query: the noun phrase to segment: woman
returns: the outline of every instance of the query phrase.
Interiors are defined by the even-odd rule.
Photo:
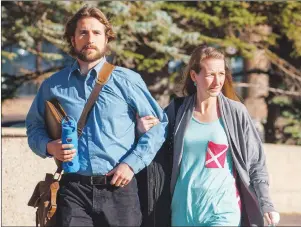
[[[173,155],[171,173],[165,172],[166,176],[165,180],[170,184],[171,200],[171,226],[189,226],[193,225],[202,226],[263,226],[263,216],[269,225],[276,225],[279,221],[279,215],[275,210],[269,196],[268,174],[266,169],[265,158],[260,138],[244,105],[239,102],[232,85],[232,78],[223,53],[212,47],[202,46],[196,48],[193,52],[186,70],[183,91],[186,95],[176,114],[174,99],[166,109],[170,124],[174,125],[169,133],[167,141],[171,141]],[[138,130],[142,133],[151,128],[156,120],[148,116],[138,120]],[[161,163],[163,167],[170,161],[165,158]],[[158,188],[164,193],[163,185],[157,184]],[[156,199],[160,201],[160,194]],[[160,150],[159,153],[167,151]]]

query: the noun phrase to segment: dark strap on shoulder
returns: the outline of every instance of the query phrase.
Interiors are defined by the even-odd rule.
[[[185,97],[178,97],[174,98],[174,118],[172,122],[169,122],[169,129],[168,133],[169,145],[169,151],[172,155],[173,151],[173,142],[175,126],[176,118],[178,111],[180,107],[183,103]]]
[[[174,99],[175,107],[175,117],[174,121],[176,118],[176,116],[180,106],[181,106],[183,102],[185,97],[178,97]]]
[[[102,88],[108,80],[111,74],[115,67],[115,66],[107,62],[105,62],[102,68],[99,73],[94,87],[83,110],[77,125],[78,127],[78,136],[80,137],[82,133],[82,131],[86,123],[87,119],[88,116],[95,102],[98,98],[99,94],[100,93]]]
[[[169,132],[173,133],[171,135],[175,134],[174,133],[175,124],[177,115],[177,113],[184,100],[185,97],[176,97],[178,98],[174,98],[174,117],[173,122],[172,121],[170,125],[171,127],[171,131]]]

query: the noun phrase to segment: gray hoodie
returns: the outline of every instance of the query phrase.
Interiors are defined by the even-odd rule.
[[[229,148],[231,152],[236,170],[237,170],[240,181],[240,193],[242,201],[244,215],[248,220],[248,224],[252,226],[263,226],[263,213],[275,211],[269,195],[269,182],[264,153],[261,141],[256,129],[250,117],[246,108],[242,103],[228,99],[222,93],[218,97],[218,102],[220,107],[222,119],[224,123],[229,144]],[[179,109],[175,120],[174,137],[173,163],[170,189],[173,194],[179,172],[183,151],[184,134],[191,119],[196,98],[196,94],[185,98]],[[174,113],[174,104],[172,101],[166,110],[169,117],[169,121],[173,123]]]

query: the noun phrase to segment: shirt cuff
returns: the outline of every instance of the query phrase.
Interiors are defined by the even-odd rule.
[[[129,155],[121,162],[128,164],[131,167],[135,174],[136,174],[142,170],[142,169],[146,167],[145,163],[143,162],[141,158],[133,153]]]
[[[53,157],[52,155],[47,152],[47,144],[51,141],[53,141],[49,138],[46,138],[42,140],[39,142],[39,150],[42,151],[42,155],[44,158],[49,157]]]
[[[46,149],[46,157],[52,158],[54,156],[50,154],[49,154]]]

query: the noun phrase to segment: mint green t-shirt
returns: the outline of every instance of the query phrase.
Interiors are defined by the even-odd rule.
[[[233,167],[231,153],[228,149],[228,142],[223,123],[221,119],[208,123],[203,123],[192,117],[184,137],[184,147],[180,170],[172,200],[172,226],[239,226],[241,213],[238,203],[239,197],[237,193],[233,171]]]

